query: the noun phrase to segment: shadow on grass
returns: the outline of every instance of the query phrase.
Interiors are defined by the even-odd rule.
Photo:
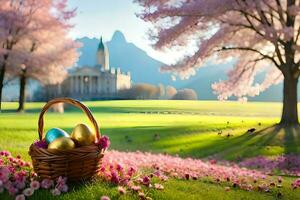
[[[205,158],[207,157],[230,160],[240,160],[244,158],[262,155],[276,155],[283,154],[300,153],[300,127],[284,127],[276,125],[268,127],[257,126],[258,131],[251,133],[244,132],[250,127],[241,123],[237,126],[231,127],[227,127],[222,124],[218,124],[214,125],[210,124],[206,125],[204,124],[180,126],[174,126],[174,124],[159,126],[150,126],[144,125],[128,127],[106,127],[101,130],[102,134],[107,135],[111,138],[112,149],[124,151],[148,151],[158,153],[162,153],[177,154],[183,157]],[[16,132],[20,130],[24,130],[24,127],[18,127],[6,128],[0,128],[0,132]],[[73,127],[69,126],[62,126],[62,128],[71,134]],[[36,128],[25,128],[25,132],[34,132],[37,137]],[[226,137],[227,132],[232,132],[234,136]],[[219,130],[223,130],[223,135],[218,135]],[[75,110],[81,112],[79,109],[73,108],[70,110]]]
[[[273,125],[273,126],[262,129],[254,133],[245,133],[239,136],[235,137],[228,138],[224,138],[215,141],[207,145],[200,145],[195,147],[191,149],[187,149],[182,155],[194,155],[197,157],[211,157],[219,159],[236,160],[240,160],[247,157],[252,157],[262,155],[270,156],[274,155],[287,154],[296,154],[300,153],[300,148],[299,150],[300,142],[299,143],[300,135],[300,126],[287,127],[283,127],[278,125]]]
[[[132,151],[136,150],[157,152],[164,153],[177,154],[183,157],[208,158],[207,157],[211,158],[231,160],[241,160],[248,157],[252,157],[260,155],[264,155],[268,156],[284,154],[300,153],[300,127],[284,127],[277,125],[263,128],[253,133],[247,133],[247,132],[237,136],[230,136],[228,139],[225,135],[221,136],[212,135],[213,139],[208,138],[206,142],[202,135],[208,134],[200,127],[195,127],[195,129],[190,129],[190,127],[178,126],[180,127],[152,127],[150,126],[130,128],[107,128],[103,130],[103,133],[110,136],[112,141],[114,141],[111,148],[124,151],[128,150]],[[159,133],[159,139],[155,140],[155,134]]]
[[[288,127],[282,127],[285,133],[284,138],[285,153],[287,154],[294,153],[299,153],[300,151],[300,126],[292,126]]]

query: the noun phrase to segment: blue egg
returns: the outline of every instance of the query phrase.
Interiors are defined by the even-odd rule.
[[[45,139],[47,143],[48,144],[49,144],[56,139],[62,137],[69,137],[69,136],[64,130],[57,128],[53,128],[49,130],[46,134]]]

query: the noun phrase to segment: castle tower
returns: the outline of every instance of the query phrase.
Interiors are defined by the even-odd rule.
[[[99,66],[101,70],[108,71],[109,69],[109,52],[107,47],[103,45],[102,36],[100,39],[100,42],[98,46],[97,55],[97,66]]]

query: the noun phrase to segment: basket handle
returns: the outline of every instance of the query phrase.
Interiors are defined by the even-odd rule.
[[[43,108],[39,116],[38,125],[38,129],[39,139],[42,140],[44,133],[44,115],[48,110],[51,106],[57,103],[67,103],[79,108],[86,114],[93,125],[95,130],[96,135],[96,139],[95,142],[97,143],[100,139],[100,132],[98,124],[88,107],[87,107],[82,103],[74,99],[70,98],[56,98],[54,99],[49,101]]]

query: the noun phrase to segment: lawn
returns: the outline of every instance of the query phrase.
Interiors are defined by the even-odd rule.
[[[166,153],[183,157],[188,157],[208,159],[214,158],[220,160],[238,161],[250,157],[261,155],[271,156],[286,153],[295,153],[300,154],[300,136],[298,128],[280,128],[273,126],[279,119],[281,108],[281,103],[250,103],[228,102],[198,101],[104,101],[100,102],[84,102],[92,111],[95,117],[100,124],[102,134],[108,135],[111,140],[111,149],[123,151],[133,151],[137,150],[156,153]],[[26,103],[27,113],[15,114],[16,103],[3,103],[4,112],[0,114],[0,149],[10,150],[14,155],[20,154],[24,159],[29,161],[28,148],[33,141],[38,138],[37,129],[37,121],[40,110],[44,103]],[[277,192],[265,193],[255,191],[249,192],[238,189],[234,189],[228,192],[224,192],[224,185],[218,185],[203,181],[188,181],[172,179],[165,183],[165,190],[158,192],[153,191],[150,196],[154,199],[270,199],[276,198]],[[129,195],[119,196],[115,187],[109,184],[98,181],[96,182],[73,186],[72,192],[59,197],[59,199],[99,199],[102,195],[106,194],[116,199],[134,199],[138,197]],[[67,107],[66,112],[62,114],[50,112],[46,114],[45,123],[46,128],[59,127],[70,133],[73,127],[78,123],[87,122],[87,118],[77,108]],[[285,177],[282,190],[283,199],[300,199],[300,192],[291,190],[290,185],[293,178]],[[55,198],[45,192],[38,192],[31,199],[49,199]],[[257,128],[256,132],[252,134],[247,133],[248,128]],[[0,197],[0,199],[7,198],[7,196]]]

